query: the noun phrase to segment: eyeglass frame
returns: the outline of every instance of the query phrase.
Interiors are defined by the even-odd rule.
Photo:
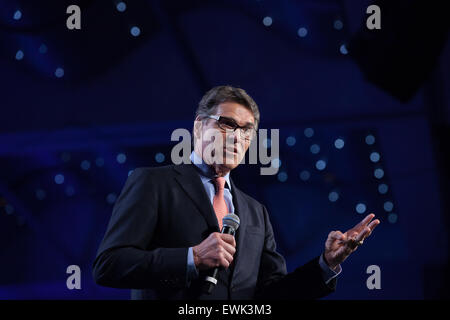
[[[206,118],[215,119],[220,129],[225,131],[226,133],[227,129],[222,128],[219,121],[221,117],[222,118],[229,119],[233,121],[235,124],[233,131],[234,132],[237,130],[235,129],[240,129],[242,136],[245,140],[250,141],[254,133],[255,134],[256,133],[256,129],[253,125],[252,129],[244,126],[239,126],[236,121],[232,118],[227,117],[219,115],[207,115],[203,117]],[[251,130],[251,134],[247,137],[246,138],[246,134],[241,131],[244,129],[249,129]]]

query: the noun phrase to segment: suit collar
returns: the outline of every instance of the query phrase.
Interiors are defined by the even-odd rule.
[[[247,201],[245,201],[243,194],[236,186],[233,181],[230,177],[231,187],[232,185],[231,192],[233,199],[233,203],[235,207],[235,214],[239,216],[240,220],[240,226],[238,230],[245,226],[246,222],[248,207]]]
[[[207,194],[205,189],[201,181],[200,177],[193,164],[183,164],[179,165],[175,165],[173,169],[180,174],[175,178],[187,195],[193,201],[197,208],[204,217],[211,232],[219,232],[219,228],[217,220],[215,217],[215,213]]]
[[[240,261],[242,260],[241,256],[246,253],[243,252],[245,237],[245,232],[247,224],[247,219],[250,213],[249,212],[248,202],[244,199],[244,194],[237,188],[232,179],[230,179],[232,187],[231,191],[233,199],[233,203],[235,207],[235,214],[239,216],[240,220],[240,225],[235,236],[236,240],[236,254],[234,258],[234,265],[233,269],[232,282],[234,282],[239,273],[238,273]]]

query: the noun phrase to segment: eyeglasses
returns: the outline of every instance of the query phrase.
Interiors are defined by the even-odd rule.
[[[255,132],[255,129],[253,125],[241,126],[238,125],[235,120],[231,118],[218,115],[209,115],[204,117],[209,118],[216,120],[219,127],[222,131],[226,132],[228,130],[232,130],[234,133],[238,128],[240,131],[240,137],[241,137],[246,140],[251,140]]]

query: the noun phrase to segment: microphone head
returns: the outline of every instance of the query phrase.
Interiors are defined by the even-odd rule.
[[[239,227],[240,223],[240,219],[236,214],[230,213],[223,218],[222,223],[224,227],[227,226],[232,229],[236,232]]]

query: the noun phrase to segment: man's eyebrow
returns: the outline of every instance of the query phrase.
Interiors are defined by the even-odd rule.
[[[246,122],[244,126],[241,127],[247,127],[251,126],[253,127],[255,126],[254,123],[250,122]],[[232,120],[237,124],[239,125],[238,121],[232,117],[224,116],[222,116],[222,117]]]
[[[240,127],[246,127],[244,128],[253,127],[255,126],[252,122],[248,122],[246,123],[242,126]],[[235,121],[238,125],[239,125],[237,121]]]

